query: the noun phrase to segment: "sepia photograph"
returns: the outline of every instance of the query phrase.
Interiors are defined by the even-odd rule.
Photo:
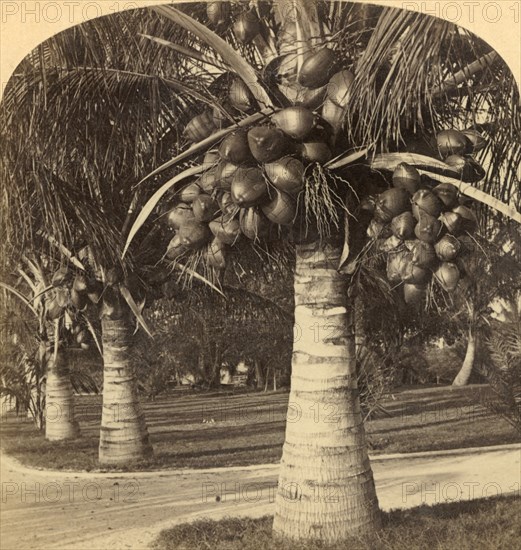
[[[306,0],[183,2],[168,0],[1,0],[0,11],[0,550],[514,550],[521,540],[521,0],[480,1]]]

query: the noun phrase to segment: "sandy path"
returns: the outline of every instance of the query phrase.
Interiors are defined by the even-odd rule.
[[[95,474],[34,471],[23,467],[10,458],[3,456],[1,474],[2,488],[0,546],[2,550],[88,549],[93,550],[145,549],[161,530],[171,525],[201,517],[219,518],[228,515],[260,516],[272,512],[278,469],[278,465],[202,470],[169,471],[129,474]],[[418,505],[519,492],[521,480],[521,445],[507,445],[497,447],[374,457],[372,461],[380,504],[383,509],[413,507]]]

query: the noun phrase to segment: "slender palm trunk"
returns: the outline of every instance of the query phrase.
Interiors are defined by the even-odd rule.
[[[102,414],[99,453],[99,462],[104,465],[126,465],[130,462],[151,456],[152,450],[144,416],[138,399],[137,382],[132,361],[132,328],[127,318],[112,320],[104,318],[102,322],[104,372]]]
[[[58,350],[57,354],[50,359],[47,368],[46,393],[45,416],[45,438],[52,441],[66,440],[79,436],[79,426],[75,418],[74,410],[73,393],[70,377],[70,371],[66,352],[62,350]]]
[[[358,396],[352,316],[348,315],[346,280],[336,271],[342,250],[336,244],[313,244],[297,246],[295,281],[295,324],[302,337],[294,343],[290,394],[286,430],[276,504],[276,512],[273,529],[276,535],[290,539],[307,540],[316,539],[330,542],[341,541],[350,535],[374,532],[380,527],[380,513],[366,443]]]
[[[255,372],[256,384],[256,388],[261,390],[264,385],[264,378],[261,364],[260,360],[256,359],[254,362]]]
[[[476,353],[476,347],[477,345],[476,336],[473,330],[469,328],[466,354],[461,368],[453,382],[452,386],[463,386],[467,385],[471,375],[475,361]]]

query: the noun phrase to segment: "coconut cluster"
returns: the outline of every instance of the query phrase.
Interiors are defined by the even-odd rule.
[[[421,176],[417,169],[402,162],[394,171],[392,177],[393,187],[366,203],[365,207],[374,213],[367,231],[368,236],[375,240],[377,250],[387,256],[387,279],[395,285],[403,285],[404,300],[408,303],[419,303],[426,296],[428,285],[433,278],[446,292],[453,292],[464,273],[464,256],[475,248],[470,234],[477,228],[477,218],[467,199],[459,193],[457,187],[449,183],[439,183]],[[479,134],[469,131],[475,142],[463,138],[465,134],[452,130],[440,132],[437,137],[440,154],[446,161],[458,154],[468,166],[474,161],[468,154],[476,150],[476,141],[481,148],[485,142]],[[468,175],[462,172],[461,179]]]
[[[94,316],[114,320],[120,319],[128,313],[128,306],[121,293],[120,284],[125,287],[134,300],[140,300],[143,296],[141,285],[135,277],[125,277],[120,267],[114,267],[104,270],[103,275],[96,276],[64,267],[60,267],[53,275],[51,282],[52,288],[41,297],[45,300],[45,308],[47,320],[54,321],[67,314],[68,345],[75,345],[88,350],[93,344],[92,334],[84,322],[87,317]]]
[[[485,172],[481,165],[474,159],[472,155],[485,148],[487,143],[483,136],[473,129],[469,129],[461,131],[451,129],[440,132],[436,137],[437,146],[440,156],[448,166],[458,174],[462,181],[469,183],[476,183],[485,177]]]
[[[288,238],[301,243],[306,233],[302,228],[302,202],[299,198],[305,190],[305,171],[310,164],[324,164],[332,157],[333,131],[330,124],[317,113],[300,104],[273,113],[266,122],[246,129],[237,129],[225,137],[217,149],[207,153],[203,161],[205,171],[198,179],[187,184],[176,196],[176,202],[166,216],[166,222],[175,232],[168,246],[167,256],[171,261],[196,250],[204,249],[208,265],[218,269],[224,268],[226,248],[235,244],[242,235],[253,241],[266,241],[277,238]],[[194,127],[193,119],[189,124],[191,134]],[[235,96],[229,99],[232,104],[236,103]]]
[[[68,328],[68,346],[79,347],[86,350],[90,348],[93,342],[91,334],[86,325],[82,323],[78,313],[85,311],[90,302],[96,303],[100,300],[102,287],[94,288],[93,284],[83,275],[79,274],[75,276],[71,270],[61,267],[52,275],[52,288],[39,298],[46,301],[45,306],[46,317],[48,321],[55,321],[61,317],[67,312],[70,322]]]
[[[188,183],[175,197],[165,218],[169,227],[175,232],[168,246],[166,257],[172,261],[196,251],[202,251],[208,265],[219,270],[225,267],[226,249],[243,236],[258,243],[285,237],[297,243],[316,236],[307,223],[302,197],[305,191],[306,171],[311,164],[325,165],[333,156],[336,134],[341,126],[354,76],[349,70],[339,70],[335,52],[326,47],[307,52],[299,72],[291,73],[284,64],[284,56],[277,58],[274,66],[266,66],[263,76],[267,82],[275,74],[301,91],[295,105],[274,112],[261,123],[231,132],[220,144],[217,150],[209,151],[203,159],[204,173],[197,179]],[[225,73],[215,80],[212,90],[220,101],[217,106],[194,117],[185,128],[184,135],[189,141],[199,142],[235,121],[258,110],[254,97],[242,79],[232,73]],[[237,18],[233,28],[238,40],[247,43],[259,32],[254,9]],[[227,7],[212,5],[208,12],[209,21],[217,25],[230,15]],[[281,31],[279,49],[283,52],[283,37],[290,39],[292,32],[287,26]]]

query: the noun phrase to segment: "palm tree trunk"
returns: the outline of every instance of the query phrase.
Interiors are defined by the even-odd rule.
[[[66,354],[63,350],[58,350],[57,354],[49,360],[47,373],[46,388],[45,423],[45,438],[51,441],[59,441],[78,437],[79,433],[79,427],[78,423],[75,419],[74,411],[73,392],[70,377],[70,371],[68,361]]]
[[[264,385],[264,380],[261,363],[259,359],[255,359],[254,362],[255,372],[256,384],[256,388],[261,390]]]
[[[104,318],[102,322],[103,354],[104,366],[103,399],[99,453],[99,460],[102,465],[128,465],[130,462],[152,456],[152,449],[144,416],[138,398],[137,383],[132,362],[132,329],[127,317],[121,319],[113,320]]]
[[[309,540],[316,539],[329,542],[341,541],[350,535],[374,532],[380,527],[381,520],[371,467],[369,461],[358,395],[355,364],[354,334],[350,315],[348,318],[346,280],[337,270],[342,249],[334,243],[297,245],[295,280],[295,325],[299,327],[298,333],[306,335],[294,343],[292,362],[291,386],[286,431],[276,503],[276,513],[273,527],[275,535],[293,540]]]
[[[476,337],[473,330],[469,328],[466,354],[461,368],[453,382],[452,386],[463,386],[467,385],[469,380],[472,373],[476,355],[476,348],[477,344]]]

